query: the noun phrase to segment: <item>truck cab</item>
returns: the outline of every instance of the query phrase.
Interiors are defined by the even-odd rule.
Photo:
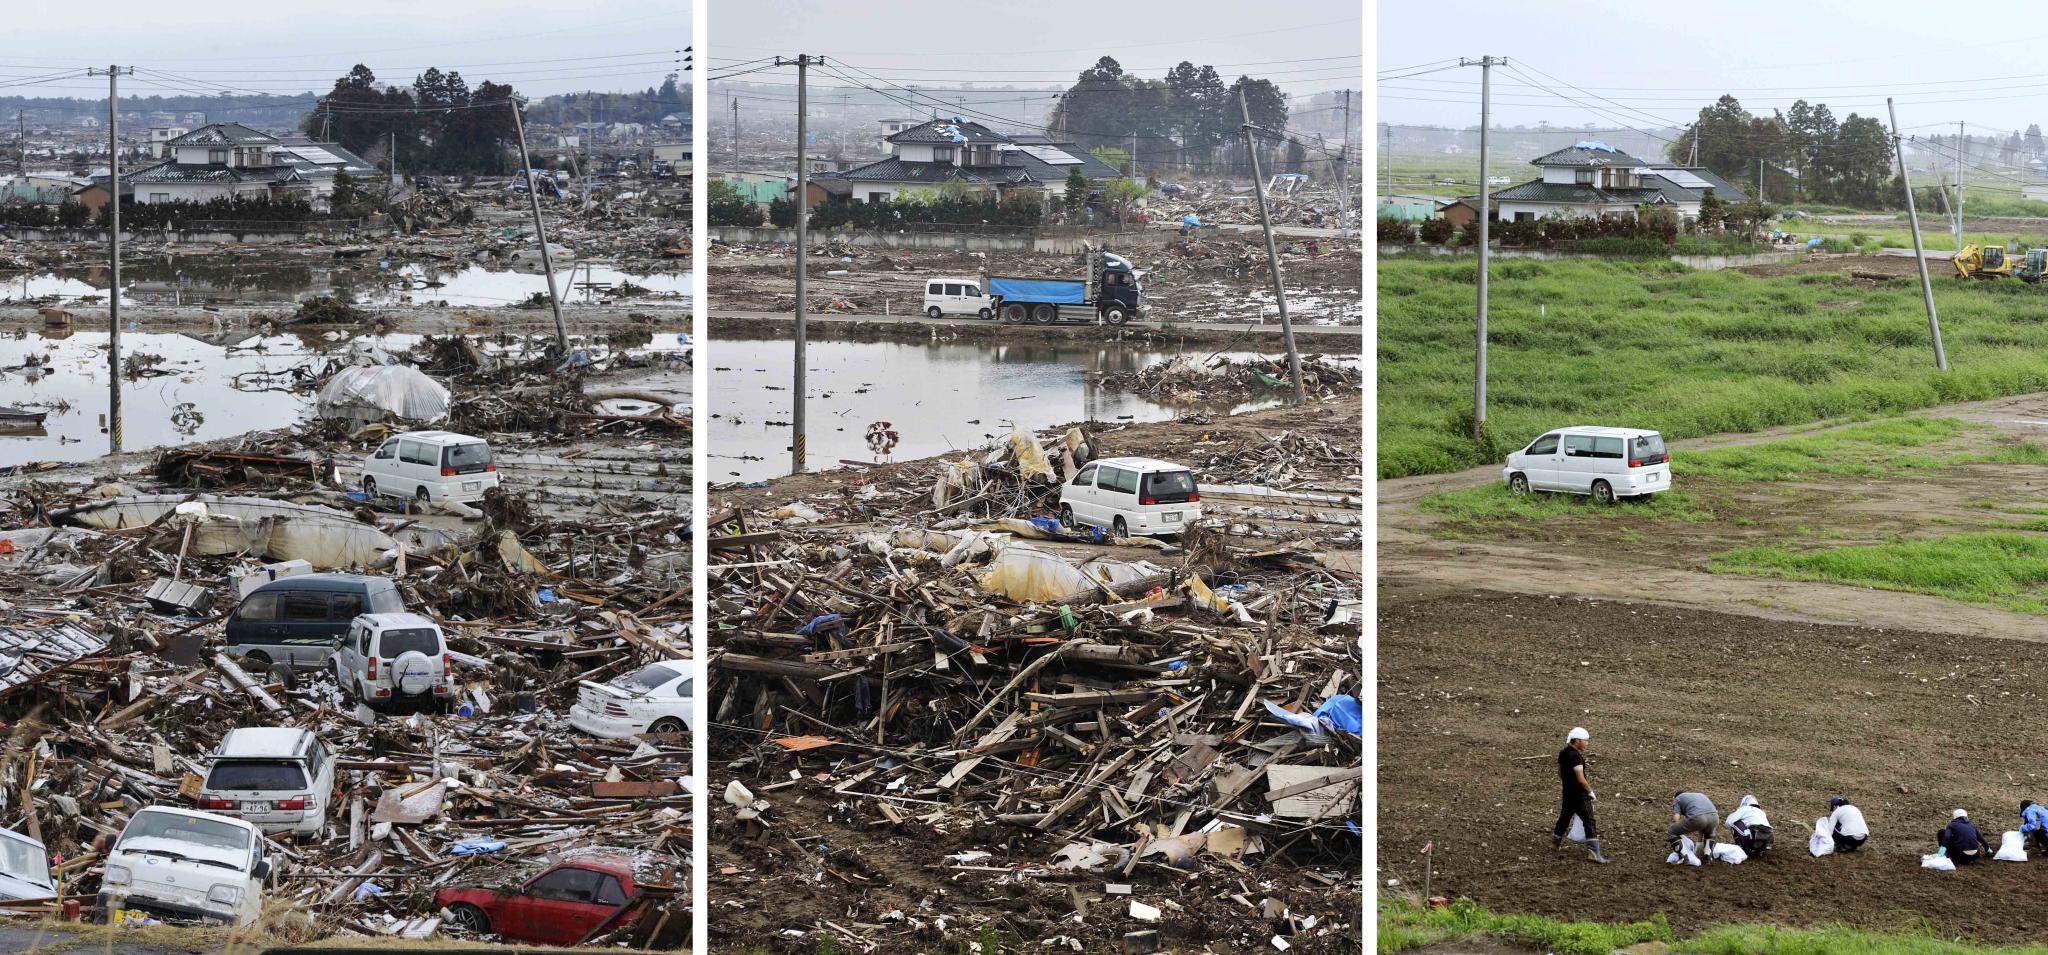
[[[1145,307],[1142,280],[1144,273],[1133,268],[1127,259],[1105,252],[1098,256],[1100,274],[1097,283],[1096,303],[1100,314],[1108,324],[1121,325],[1133,318],[1142,317]]]

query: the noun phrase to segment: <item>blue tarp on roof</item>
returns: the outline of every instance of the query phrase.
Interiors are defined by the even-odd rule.
[[[1619,150],[1612,146],[1596,140],[1585,140],[1574,143],[1574,148],[1587,149],[1601,151],[1611,153],[1619,153]]]

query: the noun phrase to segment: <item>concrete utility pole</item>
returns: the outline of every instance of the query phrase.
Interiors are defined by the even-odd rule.
[[[1958,148],[1955,165],[1956,183],[1956,196],[1953,210],[1955,251],[1960,252],[1962,248],[1962,221],[1964,180],[1963,157],[1960,146],[1966,139],[1965,122],[1958,121]]]
[[[390,164],[385,201],[389,203],[391,195],[396,187],[399,176],[399,171],[397,163],[396,134],[395,129],[391,132],[389,141],[390,155],[389,160]]]
[[[508,99],[513,112],[520,153],[518,159],[520,174],[528,187],[529,203],[541,254],[557,336],[558,347],[564,359],[569,356],[569,346],[552,261],[538,199],[538,185],[530,170],[530,160],[523,128],[523,103],[515,96]]]
[[[1765,164],[1761,156],[1758,160],[1758,173],[1757,177],[1758,193],[1758,203],[1761,205],[1765,203],[1765,193],[1764,178]]]
[[[1350,90],[1344,90],[1343,121],[1340,130],[1343,138],[1337,161],[1337,174],[1338,194],[1340,205],[1340,232],[1348,234],[1349,201],[1348,174],[1348,164],[1350,104]]]
[[[1946,372],[1948,368],[1929,276],[1908,172],[1893,101],[1888,96],[1887,106],[1892,128],[1892,140],[1905,190],[1916,263],[1920,277],[1937,368]]]
[[[736,95],[732,97],[731,105],[733,117],[733,129],[732,133],[733,151],[733,172],[736,178],[741,174],[740,160],[740,140],[741,136],[740,123],[739,101]]]
[[[1485,428],[1487,408],[1488,345],[1490,241],[1489,142],[1490,110],[1490,67],[1507,63],[1506,58],[1484,56],[1478,60],[1461,59],[1460,66],[1478,64],[1482,69],[1482,93],[1480,135],[1480,200],[1478,214],[1479,238],[1478,258],[1474,412],[1474,438],[1482,437]],[[1695,134],[1694,147],[1698,144]]]
[[[133,67],[123,68],[111,64],[104,72],[109,79],[108,116],[109,166],[109,244],[110,264],[109,317],[109,405],[107,418],[110,454],[122,451],[120,314],[121,291],[120,266],[120,166],[118,124],[118,77],[124,73],[132,75]],[[101,70],[88,68],[88,75],[100,75]]]
[[[798,69],[797,96],[797,164],[795,214],[796,311],[794,327],[792,474],[806,472],[807,437],[805,416],[806,398],[805,387],[807,318],[806,269],[808,204],[807,141],[807,72],[809,65],[823,65],[824,58],[801,54],[793,60],[776,57],[775,66],[796,65]]]
[[[1288,312],[1282,275],[1273,234],[1263,175],[1259,163],[1254,132],[1258,128],[1251,123],[1244,93],[1240,87],[1239,97],[1247,155],[1251,168],[1264,235],[1271,278],[1277,304],[1293,393],[1293,404],[1306,402],[1299,357]]]
[[[1700,132],[1697,122],[1691,125],[1692,134],[1687,165],[1690,166],[1696,166]]]

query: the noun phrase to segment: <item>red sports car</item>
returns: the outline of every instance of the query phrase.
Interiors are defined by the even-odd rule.
[[[435,905],[447,911],[450,923],[476,933],[495,933],[507,941],[573,946],[639,894],[629,865],[622,861],[589,859],[555,865],[515,889],[445,888],[435,893]]]

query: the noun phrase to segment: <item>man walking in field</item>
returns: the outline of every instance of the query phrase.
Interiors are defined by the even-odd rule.
[[[1719,821],[1719,814],[1708,798],[1703,793],[1682,791],[1676,793],[1672,807],[1673,822],[1667,830],[1667,834],[1670,852],[1676,853],[1680,851],[1682,838],[1691,833],[1700,833],[1703,839],[1703,855],[1711,858],[1713,837]]]
[[[1586,839],[1585,846],[1595,864],[1605,864],[1592,805],[1596,796],[1586,776],[1584,752],[1589,742],[1589,732],[1581,727],[1575,727],[1568,734],[1567,743],[1557,757],[1561,788],[1561,804],[1553,835],[1553,850],[1560,848],[1575,816],[1582,822]]]

